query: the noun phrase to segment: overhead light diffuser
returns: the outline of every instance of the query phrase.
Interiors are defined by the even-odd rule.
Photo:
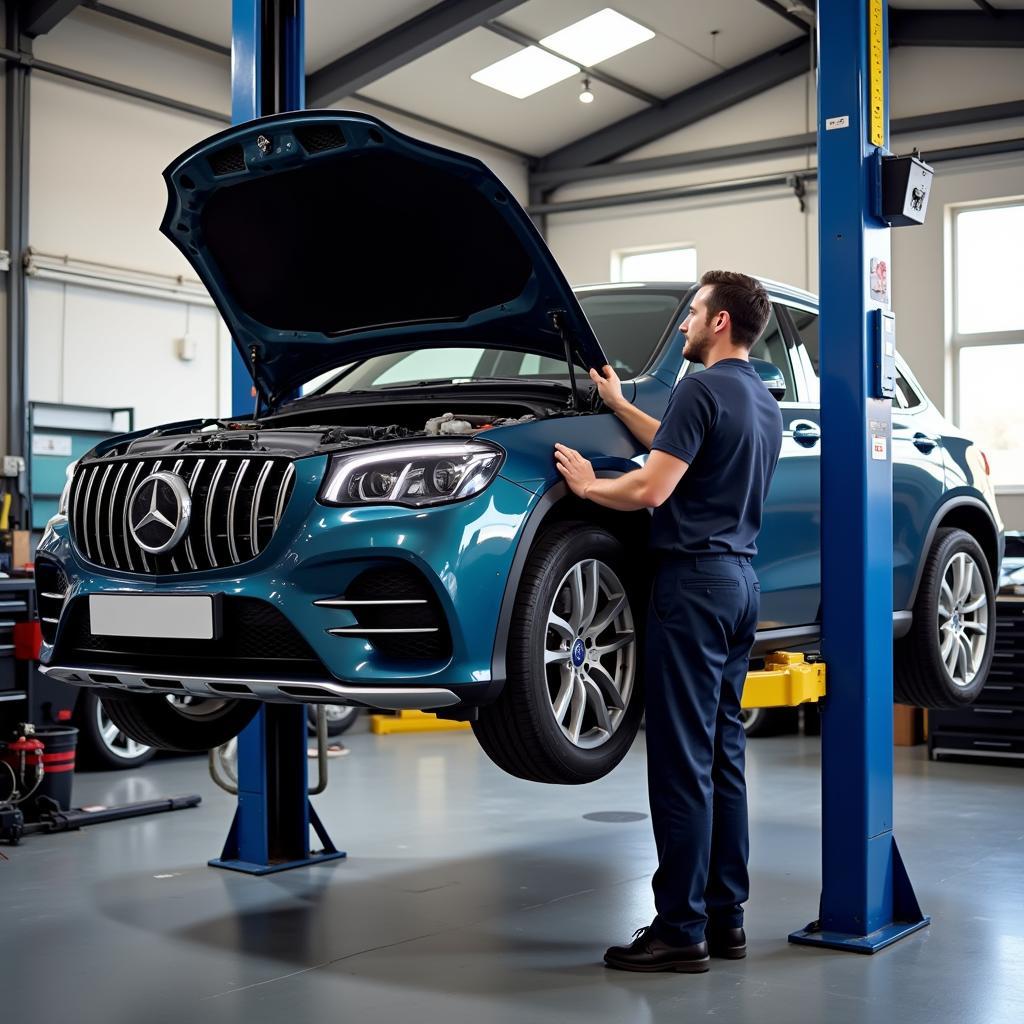
[[[536,46],[529,46],[472,74],[471,78],[475,81],[517,98],[522,99],[571,77],[581,71],[578,66],[546,52]]]
[[[654,37],[655,33],[627,17],[610,8],[606,8],[540,40],[541,44],[584,66],[593,66],[611,57],[634,47]]]

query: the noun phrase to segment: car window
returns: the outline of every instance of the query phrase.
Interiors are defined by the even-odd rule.
[[[507,349],[487,348],[463,348],[451,346],[381,354],[321,376],[303,388],[305,394],[326,394],[410,384],[423,380],[479,380],[516,378],[568,380],[565,359]],[[647,366],[674,320],[690,285],[652,287],[631,285],[579,289],[578,299],[609,361],[623,379],[635,378]],[[585,378],[586,370],[577,353],[576,362]]]
[[[800,339],[795,351],[795,357],[801,364],[807,391],[807,401],[816,404],[820,402],[819,368],[819,317],[817,313],[794,307],[787,306],[787,311]]]
[[[357,382],[353,378],[358,373],[358,386],[372,388],[404,383],[414,383],[420,380],[431,380],[473,377],[480,362],[484,348],[451,348],[434,349],[428,348],[410,352],[396,353],[368,360],[352,374],[343,378],[348,387],[355,387]]]
[[[782,332],[774,305],[769,320],[763,332],[750,350],[750,356],[770,362],[779,368],[785,380],[786,390],[784,401],[793,402],[798,400],[793,368],[790,360],[789,347]],[[705,368],[700,364],[690,364],[688,372],[700,372]]]
[[[819,317],[817,313],[787,305],[787,310],[799,337],[799,343],[796,350],[796,357],[802,365],[807,386],[809,400],[815,403],[820,401],[819,376]],[[923,400],[902,373],[897,370],[895,399],[898,407],[904,409],[913,409],[923,404]]]
[[[900,408],[909,410],[923,405],[923,400],[904,376],[899,370],[897,370],[896,379],[896,393],[897,403]]]

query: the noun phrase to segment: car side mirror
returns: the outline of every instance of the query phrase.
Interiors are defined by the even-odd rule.
[[[775,399],[780,402],[784,400],[787,389],[786,381],[780,369],[770,361],[751,357],[750,363]]]

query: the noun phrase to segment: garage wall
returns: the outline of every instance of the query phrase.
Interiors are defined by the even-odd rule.
[[[178,278],[187,285],[196,281],[191,267],[158,229],[167,198],[160,171],[179,153],[226,124],[81,85],[38,72],[32,82],[30,232],[31,248],[49,264],[48,280],[29,280],[30,399],[94,405],[135,404],[137,425],[229,411],[230,393],[226,376],[230,339],[212,306],[157,296]],[[39,58],[227,114],[231,103],[229,59],[81,9],[35,43]],[[381,117],[407,133],[478,156],[491,166],[519,198],[526,199],[526,166],[515,157],[384,112]],[[195,358],[187,363],[178,358],[176,344],[187,333],[195,345]],[[52,257],[68,260],[64,280]],[[83,281],[82,272],[99,280],[95,287]]]
[[[547,238],[560,263],[574,284],[608,279],[614,250],[679,244],[697,247],[698,272],[725,265],[817,291],[817,209],[815,188],[810,185],[804,213],[789,189],[775,188],[702,199],[638,205],[549,216]],[[899,345],[934,402],[945,410],[948,400],[947,333],[944,310],[944,236],[947,205],[1024,193],[1024,153],[1000,157],[950,162],[939,165],[927,225],[893,232],[893,296],[899,320]],[[893,118],[1020,99],[1024,80],[1018,51],[914,48],[894,51],[891,64]],[[625,156],[627,160],[814,131],[816,119],[812,80],[806,75]],[[682,173],[648,175],[562,188],[552,199],[556,201],[778,174],[814,166],[814,154],[702,167]],[[894,138],[895,150],[906,153],[917,144],[927,159],[927,151],[1022,136],[1024,119]],[[1000,508],[1009,528],[1024,529],[1024,496],[1000,495]]]

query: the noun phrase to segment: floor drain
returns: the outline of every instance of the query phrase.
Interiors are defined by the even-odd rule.
[[[647,819],[648,815],[644,813],[625,811],[608,811],[604,812],[595,812],[584,814],[583,818],[587,820],[611,823],[619,823],[640,821]]]

